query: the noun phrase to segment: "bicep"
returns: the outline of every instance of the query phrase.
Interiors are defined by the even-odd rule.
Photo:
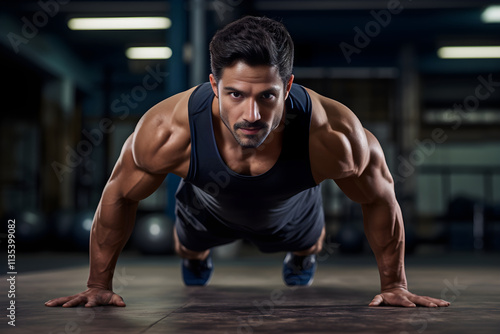
[[[314,113],[311,122],[312,133],[311,131],[310,151],[313,170],[316,180],[333,179],[341,179],[360,174],[365,168],[369,159],[368,152],[368,142],[365,130],[357,117],[349,108],[337,101],[319,95],[311,91],[311,95]]]
[[[393,180],[386,163],[383,151],[377,139],[369,131],[365,130],[366,136],[368,143],[368,161],[360,173],[346,178],[335,179],[336,183],[347,196],[352,200],[361,204],[368,204],[381,201],[388,202],[392,202],[395,198]]]
[[[114,201],[119,201],[123,200],[128,201],[137,202],[144,199],[149,196],[161,185],[167,174],[154,174],[148,172],[137,165],[133,156],[133,136],[131,135],[125,142],[118,160],[114,168],[111,176],[104,190],[103,199]]]

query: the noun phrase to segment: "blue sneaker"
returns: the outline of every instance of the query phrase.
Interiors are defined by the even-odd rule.
[[[308,286],[312,284],[314,275],[316,268],[316,255],[314,254],[306,256],[300,256],[294,255],[290,251],[286,256],[284,260],[283,267],[283,279],[286,285],[291,286]]]
[[[204,286],[208,284],[213,272],[213,266],[211,254],[204,260],[194,260],[182,259],[182,274],[184,282],[186,286]]]

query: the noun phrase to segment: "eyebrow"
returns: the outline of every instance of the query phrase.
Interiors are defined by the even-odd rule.
[[[263,91],[259,92],[259,94],[270,93],[276,93],[280,90],[279,89],[272,87]],[[222,88],[227,91],[230,91],[243,92],[240,90],[230,86],[227,86]]]

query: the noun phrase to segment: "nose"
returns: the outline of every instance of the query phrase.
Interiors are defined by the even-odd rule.
[[[244,117],[245,121],[252,123],[257,121],[261,119],[259,108],[257,101],[253,100],[254,99],[249,99],[248,104]]]

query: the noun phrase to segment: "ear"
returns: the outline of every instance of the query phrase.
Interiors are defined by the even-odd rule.
[[[294,75],[292,74],[289,79],[287,83],[286,88],[285,101],[288,97],[289,93],[291,89],[294,78]]]
[[[209,77],[210,82],[212,89],[214,93],[217,98],[219,97],[217,83],[213,74],[210,74]]]

